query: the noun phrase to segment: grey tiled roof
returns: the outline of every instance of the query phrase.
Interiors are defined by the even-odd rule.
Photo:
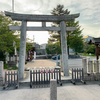
[[[93,37],[92,42],[96,42],[94,43],[99,42],[100,42],[100,38],[94,38]]]

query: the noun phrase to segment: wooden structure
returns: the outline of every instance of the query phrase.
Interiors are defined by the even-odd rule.
[[[20,79],[24,77],[24,72],[25,60],[26,40],[26,31],[59,31],[61,32],[60,36],[61,34],[61,40],[62,56],[62,61],[63,65],[64,73],[65,76],[69,76],[68,58],[67,49],[67,42],[66,35],[67,31],[73,31],[77,28],[73,27],[66,27],[65,21],[66,22],[72,21],[76,18],[79,17],[80,14],[78,13],[79,14],[63,15],[39,15],[27,14],[23,14],[13,13],[5,11],[5,15],[9,16],[13,19],[12,20],[22,21],[22,25],[20,26],[10,26],[10,30],[17,30],[21,31],[20,37],[21,37],[20,41],[20,45],[19,60],[19,77]],[[38,22],[42,22],[42,27],[27,27],[27,22],[29,21]],[[46,22],[60,22],[60,27],[46,27]]]
[[[33,58],[33,54],[32,50],[29,50],[27,54],[27,58],[26,59],[27,61],[31,61]]]
[[[61,81],[61,77],[60,68],[58,69],[53,69],[55,70],[51,69],[52,70],[48,69],[46,69],[42,70],[44,69],[38,70],[30,70],[30,87],[31,89],[32,85],[45,84],[50,84],[50,79],[56,79],[57,80],[57,84],[58,82],[61,86],[62,85]]]
[[[15,86],[17,89],[19,87],[18,74],[18,70],[15,74],[15,70],[13,74],[12,72],[13,71],[9,72],[7,72],[9,73],[5,72],[5,83],[3,88],[5,89],[6,87]]]
[[[94,39],[90,40],[88,44],[91,44],[89,45],[94,44],[96,48],[95,53],[97,60],[99,59],[100,51],[100,38],[92,38]]]
[[[85,84],[84,79],[83,68],[81,69],[75,68],[73,69],[72,67],[72,80],[71,81],[74,85],[76,81],[77,82],[81,82]]]

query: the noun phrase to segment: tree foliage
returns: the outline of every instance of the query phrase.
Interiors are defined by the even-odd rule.
[[[1,60],[3,56],[4,58],[4,54],[7,52],[11,53],[11,55],[13,51],[14,52],[13,42],[15,41],[16,43],[16,47],[20,46],[19,45],[19,40],[20,42],[19,35],[20,34],[14,35],[16,32],[17,31],[10,31],[9,29],[9,25],[16,25],[14,26],[21,24],[16,22],[15,23],[12,21],[10,17],[5,16],[3,12],[1,12],[0,15],[0,55],[2,55],[1,58]]]
[[[27,54],[29,50],[32,50],[34,40],[32,40],[28,38],[26,40],[26,52]]]
[[[88,42],[84,42],[84,53],[88,53],[95,54],[95,49],[96,49],[95,45],[89,45]]]
[[[69,47],[73,49],[74,49],[75,52],[81,51],[76,49],[80,49],[78,48],[83,49],[83,38],[82,40],[83,37],[81,33],[82,33],[82,30],[80,29],[81,27],[79,25],[79,21],[74,21],[76,20],[70,22],[66,22],[66,27],[76,27],[76,30],[74,31],[67,31],[67,36],[66,34],[67,38],[67,45],[69,49]],[[50,37],[48,40],[48,43],[59,42],[59,43],[61,47],[61,44],[60,31],[56,32],[58,31],[51,31],[50,33],[49,31]],[[51,13],[51,14],[56,15],[65,15],[66,13],[66,15],[70,14],[70,10],[69,12],[68,9],[64,9],[64,6],[62,5],[57,5],[57,7],[52,10]],[[54,22],[52,25],[52,26],[57,27],[59,27],[59,25],[60,27],[59,22]],[[73,43],[76,42],[75,39],[76,41],[77,39],[77,43]]]
[[[11,18],[6,16],[5,16],[3,12],[1,12],[0,15],[0,60],[4,60],[3,61],[5,60],[5,55],[7,51],[10,55],[14,55],[14,46],[16,46],[17,50],[18,51],[19,51],[20,43],[20,33],[17,31],[13,31],[9,30],[9,26],[11,25],[15,26],[19,26],[21,24],[18,22],[13,22]],[[30,39],[27,39],[26,46],[26,51],[28,51],[31,47],[29,46],[33,44],[33,42],[31,42],[27,41]],[[15,45],[12,44],[15,42]]]
[[[87,51],[85,52],[88,53],[95,54],[95,46],[94,45],[90,45]]]
[[[51,55],[56,54],[61,54],[61,49],[58,42],[54,43],[51,43],[47,45],[46,50],[47,55],[48,54],[53,54]]]
[[[77,36],[75,37],[73,37],[70,43],[70,47],[74,50],[77,55],[78,52],[82,52],[83,50],[83,42],[81,38]],[[74,38],[74,39],[73,40],[73,38]]]

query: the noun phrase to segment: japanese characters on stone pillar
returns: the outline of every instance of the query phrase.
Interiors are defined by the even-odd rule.
[[[99,73],[99,62],[100,61],[96,60],[96,72]]]
[[[87,73],[87,60],[88,59],[84,58],[82,60],[82,66],[84,74]]]
[[[51,79],[50,82],[50,100],[57,100],[57,83],[56,79]]]
[[[88,71],[91,73],[93,73],[93,61],[91,60],[90,59],[89,64]]]

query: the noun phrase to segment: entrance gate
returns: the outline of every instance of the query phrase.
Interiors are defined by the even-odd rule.
[[[68,60],[67,47],[66,31],[74,31],[75,29],[75,27],[66,27],[65,22],[72,21],[76,18],[79,17],[79,12],[78,14],[64,15],[39,15],[25,14],[21,14],[13,13],[5,11],[5,15],[9,16],[13,19],[12,20],[22,21],[22,25],[20,26],[10,26],[10,30],[17,30],[21,31],[20,40],[20,45],[19,60],[19,77],[20,79],[24,77],[24,73],[25,59],[26,42],[26,31],[61,31],[61,41],[62,57],[62,62],[64,73],[65,76],[69,76]],[[27,27],[26,24],[27,26],[27,21],[33,21],[42,22],[42,27]],[[46,27],[46,22],[60,22],[60,27]]]
[[[60,68],[58,69],[53,69],[55,70],[51,69],[52,70],[48,69],[46,69],[42,70],[44,69],[40,70],[30,70],[30,87],[32,87],[32,85],[43,84],[50,84],[50,79],[57,79],[57,84],[58,82],[61,86],[62,85],[61,80],[61,75]]]
[[[77,69],[79,68],[75,68],[73,69],[72,67],[72,80],[71,81],[74,85],[76,81],[77,82],[81,82],[85,84],[87,83],[84,81],[84,77],[83,68],[81,69],[82,68]]]

